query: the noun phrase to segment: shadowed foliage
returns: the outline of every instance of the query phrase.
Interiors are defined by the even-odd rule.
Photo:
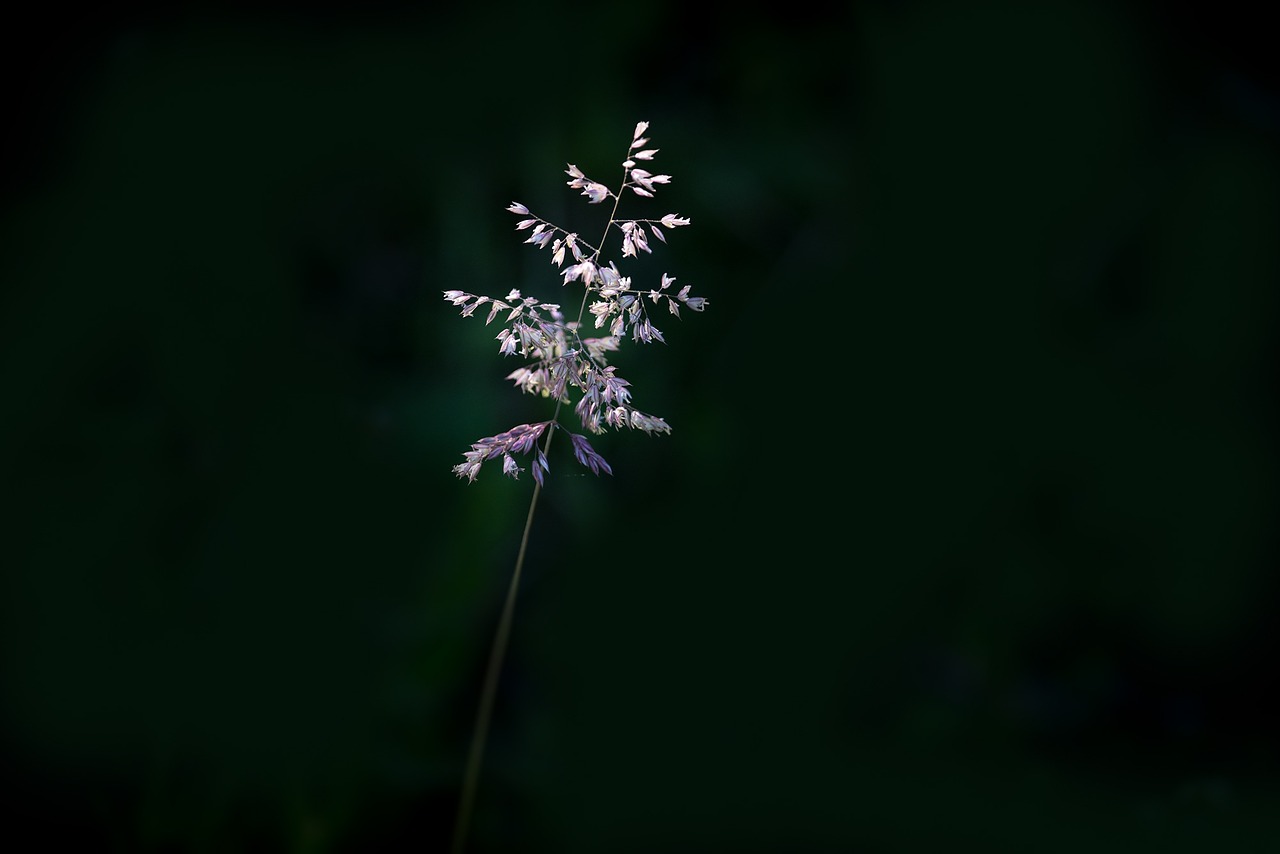
[[[715,308],[663,326],[666,342],[618,353],[619,368],[672,427],[671,435],[591,437],[614,476],[587,476],[561,447],[540,502],[475,814],[473,852],[905,852],[965,844],[987,852],[1256,851],[1277,836],[1276,717],[1276,281],[1280,279],[1279,89],[1260,22],[1244,3],[876,2],[765,10],[681,3],[477,6],[221,4],[36,15],[3,58],[11,127],[0,222],[0,478],[8,497],[0,578],[0,846],[152,852],[440,851],[447,844],[486,656],[533,485],[489,473],[468,485],[449,471],[475,438],[541,418],[502,380],[514,367],[440,292],[563,296],[544,256],[513,240],[512,199],[568,228],[597,229],[574,190],[546,179],[570,160],[602,180],[637,119],[651,121],[691,235],[662,248],[662,262]]]

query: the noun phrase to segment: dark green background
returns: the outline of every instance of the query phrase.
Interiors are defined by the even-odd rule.
[[[566,161],[611,182],[635,122],[645,119],[671,185],[634,215],[685,214],[694,222],[636,266],[637,281],[668,271],[710,300],[709,311],[660,324],[668,344],[625,348],[616,360],[642,408],[668,418],[671,437],[611,434],[596,442],[615,474],[598,480],[557,456],[537,515],[472,836],[474,852],[1001,852],[1267,851],[1280,843],[1275,321],[1280,259],[1280,106],[1262,21],[1237,3],[884,2],[763,8],[693,3],[366,5],[362,11],[280,4],[125,7],[8,26],[4,73],[9,119],[0,251],[0,479],[4,492],[0,762],[5,850],[159,852],[423,852],[446,846],[486,655],[533,486],[488,469],[470,486],[449,472],[471,441],[550,412],[510,388],[492,334],[439,299],[443,289],[562,298],[555,271],[513,231],[513,198],[588,235],[601,215],[563,185]]]

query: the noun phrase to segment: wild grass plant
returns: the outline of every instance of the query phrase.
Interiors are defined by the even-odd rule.
[[[458,477],[474,482],[486,462],[497,463],[503,474],[516,480],[526,470],[516,458],[525,456],[534,484],[515,563],[487,665],[455,822],[452,851],[459,854],[465,847],[500,674],[512,626],[516,598],[538,501],[550,468],[548,453],[557,434],[563,433],[577,462],[595,474],[613,474],[610,465],[595,449],[587,436],[625,428],[651,434],[669,434],[672,427],[662,418],[634,407],[630,382],[620,376],[610,359],[628,338],[637,345],[666,341],[653,316],[680,318],[682,308],[701,313],[709,303],[665,273],[648,287],[637,286],[615,260],[605,261],[606,248],[612,246],[623,260],[653,253],[650,238],[666,243],[666,232],[689,225],[690,219],[671,212],[655,219],[619,217],[623,195],[652,199],[672,176],[653,173],[639,164],[652,163],[659,149],[646,147],[648,122],[637,123],[622,164],[622,178],[615,190],[586,176],[575,164],[567,164],[568,186],[579,191],[591,205],[609,204],[612,210],[595,245],[536,214],[517,201],[506,209],[520,218],[515,230],[529,233],[524,242],[548,253],[564,287],[579,284],[580,296],[571,321],[558,303],[543,301],[514,289],[501,299],[453,289],[443,294],[466,317],[484,313],[486,327],[501,319],[502,327],[495,337],[502,357],[519,356],[525,363],[506,376],[521,392],[553,402],[549,419],[520,424],[474,442],[453,470]],[[570,405],[582,432],[576,433],[563,421]]]

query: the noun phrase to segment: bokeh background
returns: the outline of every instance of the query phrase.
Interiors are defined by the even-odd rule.
[[[508,385],[492,332],[439,299],[444,289],[560,296],[547,256],[521,244],[505,206],[514,199],[588,234],[600,215],[563,184],[566,161],[610,181],[636,121],[645,120],[672,184],[633,215],[684,214],[694,222],[636,266],[637,279],[669,272],[710,300],[709,311],[661,324],[668,344],[626,349],[616,359],[642,407],[671,421],[671,437],[611,434],[596,442],[615,474],[597,480],[560,454],[539,505],[471,837],[472,852],[911,852],[963,846],[988,852],[1268,851],[1280,844],[1275,307],[1280,268],[1280,90],[1261,13],[1245,2],[959,2],[564,4],[119,4],[74,14],[49,6],[5,28],[6,147],[0,227],[0,475],[5,501],[0,600],[0,848],[129,852],[414,852],[446,850],[484,665],[533,485],[487,470],[470,486],[449,472],[472,440],[548,414]]]

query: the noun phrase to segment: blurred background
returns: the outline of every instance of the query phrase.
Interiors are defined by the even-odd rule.
[[[1280,86],[1260,8],[1243,2],[872,2],[762,6],[657,2],[580,6],[551,2],[498,4],[128,3],[71,14],[50,6],[6,27],[3,78],[8,130],[0,215],[0,476],[6,498],[0,582],[0,848],[126,852],[413,852],[446,850],[485,663],[534,484],[487,468],[469,485],[449,471],[472,441],[550,413],[510,386],[490,328],[442,301],[443,289],[562,299],[557,274],[513,229],[512,199],[589,236],[604,214],[564,186],[566,162],[610,183],[641,119],[673,184],[623,213],[692,219],[633,267],[638,284],[668,272],[711,301],[708,311],[659,322],[668,343],[624,348],[615,359],[640,408],[668,419],[673,435],[608,434],[595,443],[615,473],[597,480],[557,448],[538,508],[470,840],[480,852],[917,852],[962,845],[989,852],[1273,851],[1280,841],[1275,304],[1280,268]]]

